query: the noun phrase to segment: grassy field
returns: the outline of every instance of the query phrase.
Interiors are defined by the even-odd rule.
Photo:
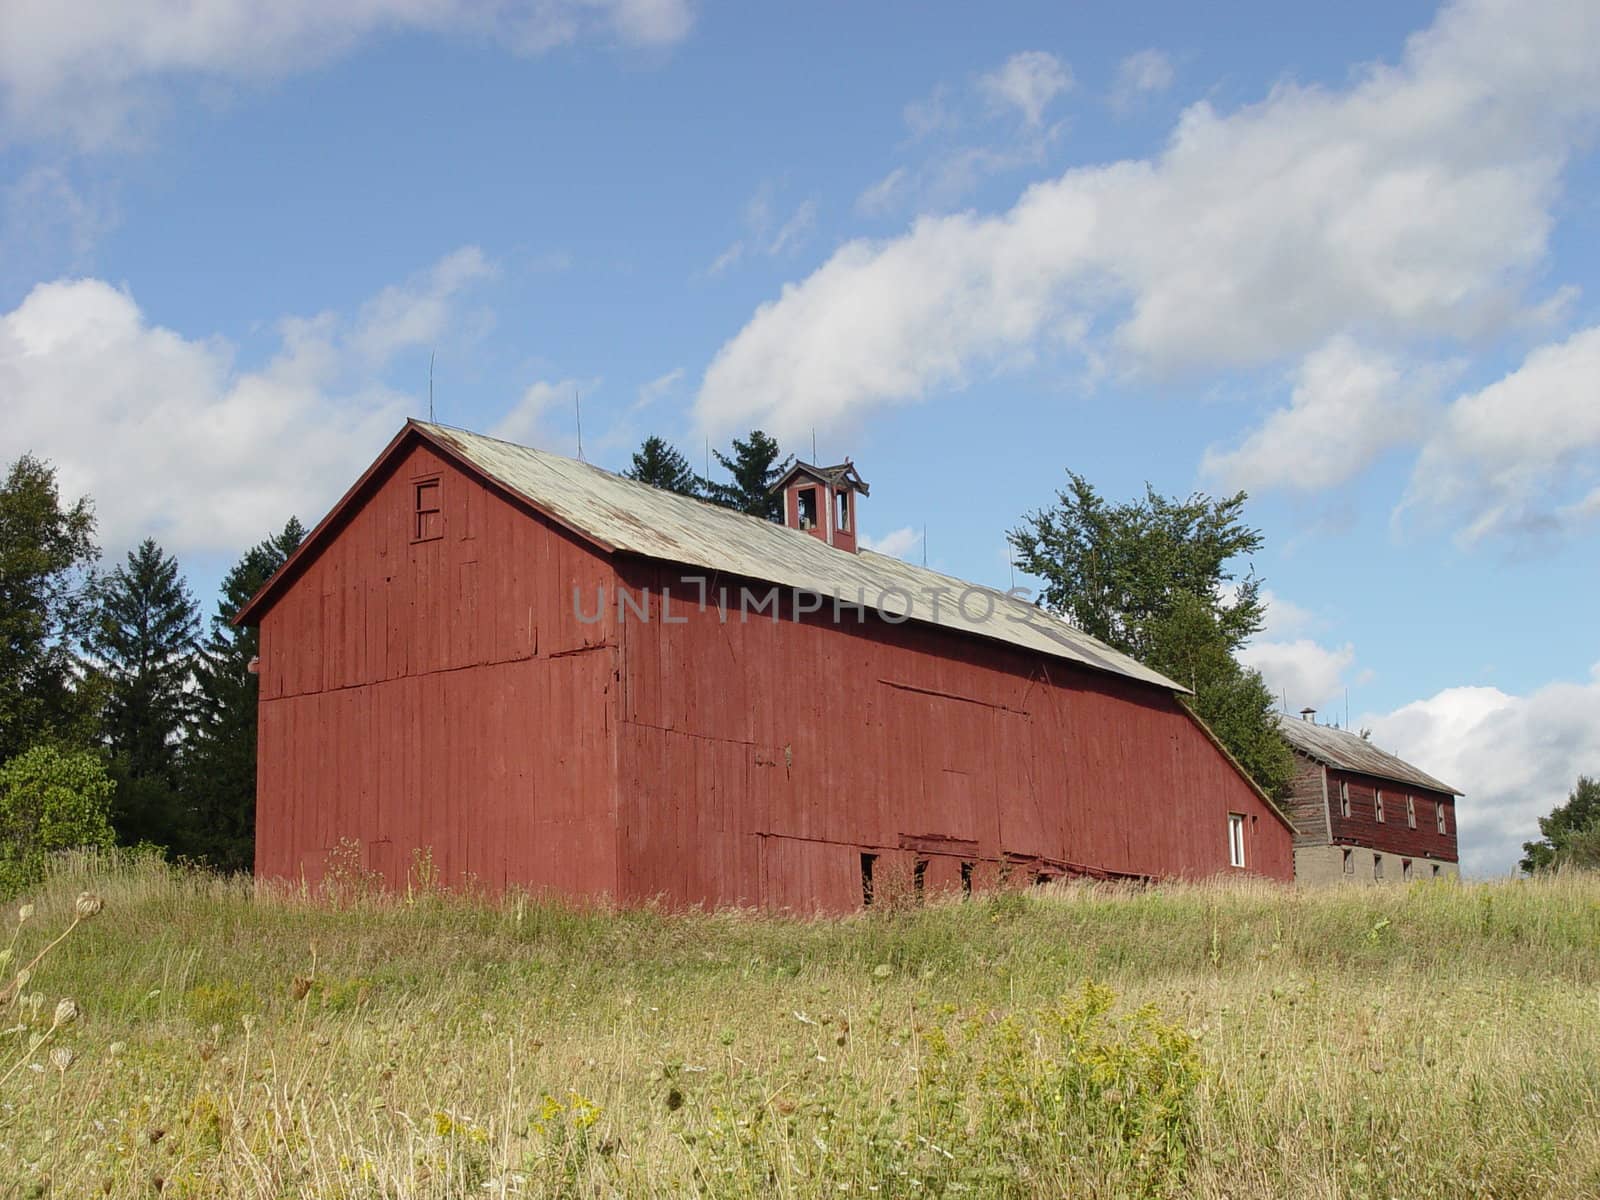
[[[0,1061],[0,1197],[914,1196],[1589,1197],[1600,1195],[1600,879],[1293,893],[1261,885],[1124,891],[1063,887],[821,922],[736,914],[583,911],[512,896],[494,902],[447,896],[302,898],[162,866],[76,863],[50,879],[17,931],[4,980],[71,925],[78,891],[94,890],[105,909],[76,925],[4,1005]]]

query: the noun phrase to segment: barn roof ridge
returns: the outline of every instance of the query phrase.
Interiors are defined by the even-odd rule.
[[[1396,755],[1380,749],[1356,733],[1285,714],[1279,714],[1279,730],[1291,746],[1311,758],[1328,766],[1453,795],[1463,795],[1460,790],[1432,776]]]
[[[411,419],[281,568],[241,609],[234,623],[255,622],[281,586],[337,527],[343,513],[413,433],[456,462],[602,549],[755,580],[853,602],[858,597],[893,623],[909,621],[996,641],[1179,694],[1190,690],[1033,604],[1005,592],[869,550],[851,554],[830,547],[808,533],[627,478],[592,464],[465,429]]]

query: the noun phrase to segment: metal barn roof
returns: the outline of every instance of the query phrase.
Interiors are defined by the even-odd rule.
[[[1279,730],[1291,746],[1312,758],[1329,766],[1454,795],[1462,795],[1459,790],[1431,776],[1394,755],[1377,748],[1357,734],[1289,716],[1279,716]]]
[[[974,584],[868,550],[852,553],[833,548],[807,533],[646,485],[576,460],[438,424],[412,420],[409,426],[561,523],[607,549],[854,600],[858,595],[887,617],[912,620],[1005,643],[1177,692],[1189,690],[1049,613],[995,589]]]

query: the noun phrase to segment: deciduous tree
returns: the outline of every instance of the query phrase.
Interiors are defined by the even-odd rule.
[[[1183,499],[1166,498],[1147,485],[1143,498],[1127,503],[1108,503],[1084,477],[1069,471],[1067,489],[1058,492],[1055,504],[1027,516],[1009,535],[1020,568],[1044,582],[1040,603],[1089,633],[1193,690],[1192,707],[1264,790],[1278,797],[1286,791],[1293,769],[1290,751],[1277,732],[1274,700],[1257,672],[1242,667],[1233,655],[1263,625],[1265,606],[1260,596],[1261,582],[1250,570],[1238,578],[1231,564],[1261,548],[1262,534],[1243,523],[1244,492],[1218,500],[1199,493]]]
[[[1522,871],[1530,873],[1565,866],[1600,868],[1600,779],[1587,776],[1580,776],[1566,803],[1555,807],[1550,814],[1538,820],[1542,839],[1523,844],[1525,855],[1520,864]]]
[[[95,524],[91,502],[85,497],[64,505],[59,492],[53,466],[27,453],[12,464],[0,489],[0,762],[38,743],[52,740],[85,745],[93,739],[99,697],[81,673],[78,653],[91,611],[95,584],[93,568],[99,554],[93,538]]]

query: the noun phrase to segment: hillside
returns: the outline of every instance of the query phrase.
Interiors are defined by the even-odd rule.
[[[1126,891],[1061,887],[819,922],[730,914],[582,911],[526,898],[366,897],[357,871],[337,898],[255,894],[250,884],[161,867],[77,862],[50,879],[17,934],[6,977],[69,926],[80,889],[103,897],[104,910],[74,928],[8,1004],[0,1052],[0,1196],[122,1197],[809,1196],[1588,1197],[1600,1192],[1600,879],[1583,878],[1299,894],[1259,885]]]

